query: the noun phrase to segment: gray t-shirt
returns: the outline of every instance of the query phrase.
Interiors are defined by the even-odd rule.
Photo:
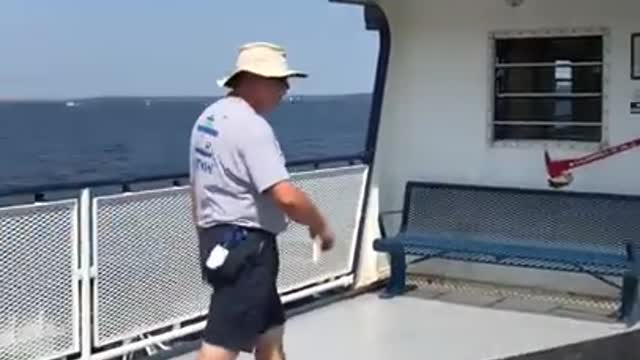
[[[290,177],[285,165],[285,159],[271,127],[262,116],[256,113],[250,105],[239,97],[225,97],[206,108],[196,121],[192,130],[189,154],[190,162],[190,178],[194,188],[197,205],[197,226],[208,227],[223,223],[262,228],[275,234],[285,231],[287,224],[285,215],[264,191],[276,183]]]

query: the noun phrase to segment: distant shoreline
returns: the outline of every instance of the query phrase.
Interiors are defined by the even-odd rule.
[[[45,99],[40,98],[26,99],[0,99],[0,104],[38,103],[43,104],[73,102],[91,102],[114,101],[161,101],[165,102],[172,101],[210,101],[222,97],[221,95],[201,96],[182,96],[178,95],[174,96],[121,96],[116,95],[112,96],[106,96],[67,98]],[[294,94],[286,95],[285,99],[290,98],[294,98],[297,100],[326,100],[352,98],[370,97],[372,93],[347,93],[345,94]]]

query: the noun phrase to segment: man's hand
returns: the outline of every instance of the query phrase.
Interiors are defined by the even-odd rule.
[[[325,226],[325,228],[320,230],[319,232],[315,232],[310,226],[309,232],[311,239],[315,239],[316,237],[320,237],[321,243],[321,247],[323,251],[327,251],[331,249],[335,242],[335,235],[329,228]]]
[[[310,235],[312,239],[320,237],[322,250],[326,251],[332,248],[335,241],[335,235],[328,226],[326,221],[322,215],[306,194],[288,181],[280,181],[266,191],[273,199],[276,204],[292,219],[297,222],[308,226]]]

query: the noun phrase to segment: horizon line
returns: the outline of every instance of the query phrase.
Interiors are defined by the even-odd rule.
[[[0,102],[9,102],[44,101],[76,101],[115,98],[141,98],[145,99],[164,98],[216,98],[225,96],[224,94],[210,95],[126,95],[105,95],[70,97],[0,97]],[[365,95],[371,95],[373,92],[361,92],[335,93],[290,94],[286,94],[283,98],[294,97],[329,97],[342,96]]]

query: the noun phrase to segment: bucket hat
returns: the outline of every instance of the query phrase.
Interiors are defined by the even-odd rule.
[[[271,78],[287,78],[292,77],[305,78],[309,75],[300,71],[289,68],[286,52],[281,46],[272,43],[264,42],[254,42],[243,45],[239,50],[236,61],[235,68],[229,75],[217,81],[217,84],[221,87],[228,87],[232,79],[241,72],[249,72],[261,76]]]

